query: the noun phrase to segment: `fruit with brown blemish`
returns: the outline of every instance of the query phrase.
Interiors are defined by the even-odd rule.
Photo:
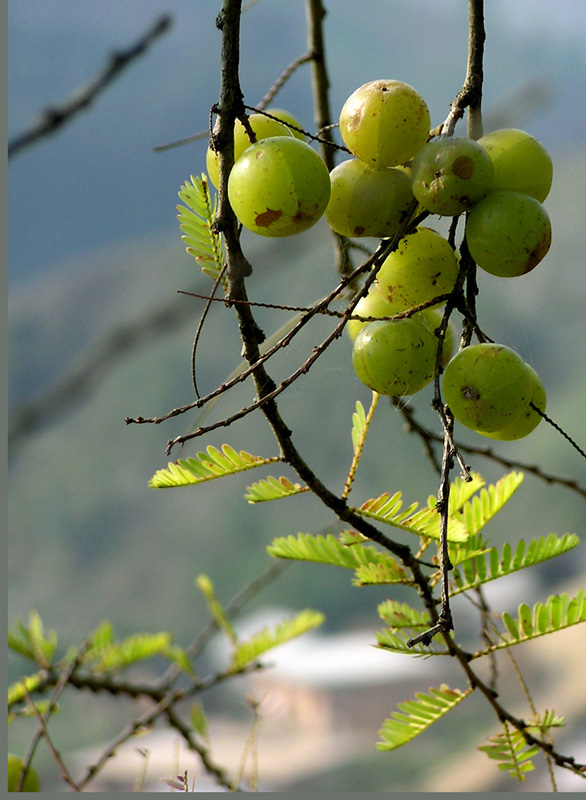
[[[485,433],[501,431],[515,425],[530,407],[534,385],[529,369],[521,357],[513,350],[503,345],[491,343],[480,343],[463,348],[451,360],[445,368],[442,383],[443,398],[458,422],[475,431]]]
[[[404,171],[392,168],[378,170],[357,159],[349,159],[338,164],[330,173],[331,193],[325,216],[330,226],[335,232],[348,237],[367,237],[386,238],[394,236],[408,217],[413,198],[409,178]]]
[[[429,134],[430,122],[429,110],[424,100],[412,86],[397,80],[385,79],[369,82],[356,89],[344,103],[339,120],[340,133],[344,143],[353,155],[372,166],[379,168],[393,167],[408,162],[426,142]]]
[[[271,137],[249,147],[236,162],[229,176],[228,193],[230,203],[237,217],[246,228],[258,234],[269,237],[281,237],[296,234],[306,230],[315,224],[324,213],[330,196],[330,179],[326,165],[317,153],[305,142],[293,137]]]
[[[473,260],[486,272],[501,277],[515,277],[523,275],[534,269],[546,255],[550,247],[552,235],[549,217],[543,205],[533,197],[523,193],[511,191],[500,191],[491,193],[481,200],[468,215],[465,231],[467,245]]]
[[[415,156],[411,168],[413,193],[421,205],[430,212],[437,215],[456,216],[470,209],[491,190],[493,183],[493,164],[486,150],[470,138],[441,138],[425,144]]]
[[[266,138],[279,136],[294,137],[294,132],[282,121],[276,120],[259,113],[248,116],[248,122],[258,142]],[[236,120],[234,128],[234,160],[235,162],[252,143],[248,132],[240,120]],[[219,162],[218,153],[209,146],[206,155],[206,166],[207,176],[215,187],[219,187]]]
[[[378,285],[381,293],[395,313],[402,312],[451,292],[457,279],[459,268],[458,260],[454,251],[446,239],[436,232],[426,227],[418,227],[414,232],[401,239],[395,251],[391,253],[383,263],[377,277]],[[438,301],[437,305],[445,302],[445,298]]]

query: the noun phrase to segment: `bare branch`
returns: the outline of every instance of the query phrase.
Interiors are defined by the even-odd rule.
[[[130,353],[152,340],[159,340],[162,335],[173,331],[192,315],[193,311],[183,302],[174,300],[150,312],[145,318],[122,325],[110,333],[85,356],[80,364],[63,377],[59,378],[55,385],[36,398],[26,403],[13,414],[9,424],[9,447],[14,448],[27,436],[59,419],[63,414],[70,411],[85,399],[103,379],[104,374]]]
[[[452,135],[457,121],[463,117],[465,109],[469,108],[468,129],[467,133],[470,138],[477,139],[482,136],[482,123],[481,108],[483,77],[483,68],[484,46],[486,36],[484,25],[484,0],[468,0],[469,18],[469,29],[468,56],[466,77],[462,88],[452,103],[450,113],[438,132],[443,135]]]
[[[45,110],[35,126],[12,139],[8,145],[8,157],[13,156],[40,139],[55,133],[64,125],[70,122],[80,112],[87,109],[104,90],[114,80],[138,57],[144,54],[151,44],[169,29],[172,23],[172,18],[168,15],[162,15],[147,32],[128,48],[114,53],[105,68],[92,80],[87,84],[77,89],[70,98],[60,105],[51,107]]]

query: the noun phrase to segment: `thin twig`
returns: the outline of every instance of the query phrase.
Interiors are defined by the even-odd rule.
[[[179,732],[190,750],[194,751],[199,757],[202,764],[208,773],[214,777],[217,784],[226,788],[231,791],[244,791],[238,784],[228,776],[225,769],[217,765],[212,759],[210,749],[198,741],[191,726],[184,722],[174,708],[171,706],[165,709],[165,715],[170,726]]]
[[[586,498],[586,487],[580,485],[576,479],[551,474],[546,472],[538,464],[530,464],[517,459],[513,459],[502,456],[489,447],[477,447],[466,444],[459,440],[453,440],[458,450],[473,455],[479,455],[509,468],[516,469],[529,473],[549,484],[558,484],[575,492]],[[444,438],[420,424],[410,425],[410,429],[419,435],[425,440],[442,443]]]
[[[89,107],[100,94],[138,57],[144,54],[152,43],[169,29],[172,23],[172,16],[165,14],[158,19],[144,35],[128,48],[115,52],[104,69],[93,80],[76,90],[71,97],[60,105],[51,107],[44,111],[35,126],[12,139],[8,145],[8,157],[13,156],[40,139],[55,133],[67,123],[71,122],[76,115]]]
[[[26,403],[14,412],[9,422],[9,446],[12,450],[21,440],[58,419],[84,400],[103,379],[104,373],[131,352],[153,340],[159,341],[161,336],[172,332],[194,313],[185,303],[174,299],[150,312],[144,317],[119,326],[108,334],[88,353],[83,356],[79,365],[73,368],[40,396]]]
[[[21,791],[23,782],[39,741],[43,735],[67,783],[76,791],[82,791],[71,777],[60,756],[54,747],[47,731],[46,723],[56,707],[57,701],[79,666],[85,653],[91,644],[87,639],[80,645],[75,656],[63,671],[56,683],[45,714],[41,716],[32,701],[28,692],[25,680],[23,684],[25,695],[30,703],[39,722],[39,726],[35,734],[32,738],[24,762],[17,791]]]
[[[347,151],[345,147],[336,146],[332,134],[333,128],[329,97],[329,89],[330,83],[328,74],[323,26],[326,13],[325,8],[321,0],[306,0],[306,11],[309,51],[312,55],[312,82],[314,105],[314,118],[317,131],[321,134],[318,139],[321,145],[321,155],[330,173],[335,166],[335,148]],[[336,255],[336,267],[340,275],[346,276],[352,273],[353,266],[350,256],[350,244],[348,238],[332,230]],[[357,287],[356,282],[352,282],[350,286],[351,292],[355,294]]]
[[[286,82],[300,66],[312,60],[313,54],[309,52],[292,61],[284,70],[272,86],[257,105],[257,110],[261,111],[265,109],[281,89]]]
[[[339,323],[320,345],[313,348],[312,353],[300,367],[278,385],[262,393],[254,402],[232,415],[207,426],[202,426],[193,431],[170,440],[167,445],[166,452],[168,456],[174,446],[181,444],[221,427],[227,427],[258,408],[262,408],[277,397],[302,375],[306,374],[316,361],[327,349],[334,340],[340,336],[345,325],[352,315],[359,300],[366,295],[387,255],[396,248],[409,223],[405,223],[405,227],[397,233],[395,237],[382,243],[374,257],[356,271],[363,271],[367,265],[372,267],[370,273],[361,289],[350,302]],[[256,373],[262,369],[264,375],[264,363],[272,352],[261,354],[258,341],[253,349],[256,358],[249,360],[249,368],[234,379],[234,383]],[[229,296],[228,301],[235,306],[239,316],[247,319],[257,327],[252,317],[250,303],[243,289],[243,296]],[[274,347],[284,347],[295,333],[298,327],[309,320],[309,313],[299,321],[298,325]],[[337,289],[313,307],[312,314],[317,312],[319,306],[328,302],[339,292],[339,286],[347,284],[349,279],[342,279]],[[199,406],[207,398],[203,398],[188,406],[170,413],[174,416],[187,409]],[[143,423],[151,421],[141,417],[125,419],[126,423]],[[154,420],[156,422],[169,418],[168,415]],[[225,391],[221,386],[216,392]],[[267,386],[273,382],[268,379]],[[238,258],[245,258],[242,253]],[[261,341],[265,339],[263,332]]]
[[[48,731],[46,723],[48,717],[55,707],[55,694],[52,698],[47,712],[45,716],[41,715],[32,699],[26,686],[26,682],[23,682],[23,689],[25,696],[29,703],[38,722],[37,736],[44,739],[66,783],[71,786],[74,791],[79,792],[80,790],[66,766],[60,754],[53,743]],[[23,770],[17,787],[17,791],[22,791],[23,782],[26,777],[27,772]],[[61,688],[65,686],[64,681]]]
[[[586,459],[586,451],[578,445],[578,443],[557,423],[542,410],[536,406],[533,402],[529,402],[529,406],[542,417],[545,421],[562,435],[582,457]]]
[[[484,44],[486,36],[484,26],[484,0],[468,0],[469,22],[468,59],[465,81],[462,88],[451,105],[451,112],[436,132],[442,135],[451,136],[458,120],[462,118],[465,110],[469,108],[468,129],[467,133],[470,138],[477,139],[482,136],[481,102],[482,98]]]

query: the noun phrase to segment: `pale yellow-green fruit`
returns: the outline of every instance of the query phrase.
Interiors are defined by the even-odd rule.
[[[366,318],[373,317],[373,320],[368,320],[350,319],[346,326],[346,331],[353,342],[362,328],[370,321],[392,316],[396,313],[391,307],[381,294],[376,284],[373,284],[366,295],[358,301],[352,316],[360,316]]]
[[[443,137],[425,144],[417,153],[412,161],[412,190],[421,205],[432,214],[447,216],[456,216],[471,208],[493,188],[493,164],[485,149],[476,142],[467,138]]]
[[[413,87],[400,81],[388,79],[371,81],[356,89],[345,102],[339,118],[340,133],[344,143],[356,157],[377,168],[393,167],[408,162],[427,141],[430,125],[430,116],[426,103]]]
[[[458,258],[447,240],[431,229],[424,227],[418,227],[415,232],[401,239],[396,250],[387,257],[378,274],[377,281],[381,293],[396,313],[408,310],[422,303],[427,302],[452,291],[456,281],[459,269]],[[440,305],[446,300],[441,300],[435,305]]]
[[[289,127],[294,137],[299,139],[305,141],[306,137],[302,131],[302,126],[299,120],[292,114],[286,110],[278,108],[267,108],[266,112],[277,118]]]
[[[477,204],[468,215],[465,228],[466,240],[470,254],[479,267],[493,275],[506,278],[522,276],[535,268],[543,259],[549,250],[552,239],[552,228],[550,219],[543,205],[530,195],[512,191],[499,191],[490,193]]]
[[[543,145],[528,133],[517,129],[500,129],[487,134],[478,140],[478,144],[484,147],[493,163],[494,171],[493,191],[516,191],[530,195],[542,203],[548,195],[552,184],[553,168],[551,157]]]
[[[431,381],[434,372],[437,350],[437,339],[424,324],[415,319],[376,320],[363,327],[354,341],[352,359],[354,369],[359,379],[367,386],[380,394],[392,396],[400,396],[413,394],[419,391]]]
[[[8,753],[7,772],[8,777],[7,782],[7,792],[16,792],[19,783],[20,777],[24,764],[23,760],[14,754]],[[38,775],[34,769],[30,767],[27,772],[27,774],[21,789],[22,792],[40,792],[40,785]]]
[[[330,196],[330,181],[327,167],[317,152],[306,143],[293,137],[280,136],[265,139],[249,147],[235,163],[228,180],[228,197],[234,212],[244,227],[258,234],[269,237],[281,237],[300,233],[315,224],[325,211]]]
[[[389,238],[396,234],[409,215],[409,210],[413,200],[413,196],[409,179],[405,173],[397,169],[374,169],[358,159],[349,159],[336,166],[330,173],[331,187],[330,199],[324,216],[333,230],[346,237],[364,237]]]
[[[442,386],[444,399],[458,422],[475,431],[491,433],[503,430],[515,424],[527,408],[532,396],[533,382],[526,364],[516,352],[503,345],[491,343],[480,343],[463,348],[450,361],[444,371]]]
[[[447,326],[443,342],[441,361],[441,366],[445,368],[454,354],[457,331],[451,319]],[[440,327],[443,317],[443,309],[432,308],[424,310],[412,316],[423,323],[435,335],[435,331]],[[436,336],[436,340],[439,341]]]
[[[353,312],[353,316],[373,319],[350,319],[346,326],[347,334],[353,342],[362,329],[372,321],[394,316],[395,312],[381,294],[376,283],[370,287],[368,294],[359,300]],[[435,331],[441,325],[443,314],[442,310],[432,309],[427,309],[413,315],[412,318],[420,322],[435,336]],[[455,327],[451,321],[447,328],[443,343],[441,365],[445,367],[454,353],[456,331]],[[436,343],[440,341],[436,338]]]
[[[506,427],[496,432],[479,432],[485,436],[496,440],[507,441],[514,441],[523,438],[531,433],[543,419],[541,415],[529,405],[521,414],[520,417]],[[526,367],[530,375],[532,383],[531,398],[531,403],[544,412],[546,408],[546,394],[545,389],[537,373],[530,365],[526,364]]]
[[[293,137],[294,133],[285,123],[272,119],[261,114],[252,114],[247,118],[258,142],[266,138],[280,136]],[[234,130],[234,161],[236,162],[242,154],[252,143],[244,125],[237,119]],[[206,169],[208,178],[217,189],[219,185],[219,159],[217,153],[209,147],[206,153]]]

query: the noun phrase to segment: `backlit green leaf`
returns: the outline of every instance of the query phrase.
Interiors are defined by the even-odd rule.
[[[270,475],[267,479],[263,479],[247,487],[247,491],[244,497],[250,503],[266,502],[287,497],[304,492],[309,491],[309,488],[293,482],[289,479],[283,476],[276,478]]]
[[[247,452],[242,450],[238,452],[225,443],[220,450],[210,445],[205,452],[200,452],[196,456],[185,459],[180,459],[175,463],[170,462],[167,468],[157,471],[149,483],[150,488],[170,488],[195,485],[211,480],[280,461],[280,457],[272,457],[266,458],[254,456]]]
[[[491,744],[478,746],[479,750],[486,753],[489,758],[496,761],[499,770],[507,772],[521,782],[525,780],[525,773],[533,770],[534,766],[531,760],[539,751],[538,746],[528,746],[521,732],[505,724],[503,732],[487,739]]]
[[[405,509],[402,509],[402,492],[397,492],[393,495],[385,493],[364,503],[358,508],[353,508],[355,512],[379,522],[384,523],[416,535],[439,539],[441,519],[440,515],[436,508],[430,505],[417,511],[418,503],[414,502]],[[468,538],[468,533],[463,522],[452,517],[448,521],[448,542],[465,542]]]
[[[453,561],[455,568],[452,573],[452,587],[451,594],[455,595],[479,586],[485,583],[563,554],[576,547],[579,543],[579,538],[574,534],[567,533],[560,537],[552,533],[547,536],[532,540],[528,545],[522,540],[516,545],[514,552],[509,544],[505,543],[500,553],[497,548],[491,548],[486,552],[466,561],[457,566],[458,562],[457,557]]]
[[[536,638],[586,621],[586,593],[582,589],[572,600],[564,593],[558,596],[550,596],[545,603],[537,602],[531,610],[525,603],[519,606],[517,620],[507,613],[502,613],[502,620],[506,631],[502,633],[498,642],[482,651],[475,653],[474,657],[485,655],[490,652]]]
[[[186,182],[182,187],[179,193],[179,197],[185,205],[177,207],[180,226],[184,234],[182,239],[186,245],[186,249],[195,259],[201,267],[203,272],[215,280],[220,278],[225,260],[225,256],[222,238],[212,227],[217,205],[217,197],[212,201],[210,196],[208,178],[202,173],[201,177],[191,176],[191,182]],[[226,280],[222,277],[222,283],[226,288]]]
[[[416,699],[397,704],[399,711],[393,712],[390,718],[384,722],[379,732],[381,739],[377,744],[378,750],[393,750],[412,740],[427,729],[456,706],[472,692],[471,688],[464,692],[451,689],[445,685],[440,688],[430,688],[428,693],[420,692],[416,694]]]
[[[304,610],[293,618],[280,623],[272,630],[265,628],[246,641],[239,642],[234,652],[230,667],[231,671],[239,671],[255,661],[266,652],[321,625],[324,620],[324,614],[311,610]]]

